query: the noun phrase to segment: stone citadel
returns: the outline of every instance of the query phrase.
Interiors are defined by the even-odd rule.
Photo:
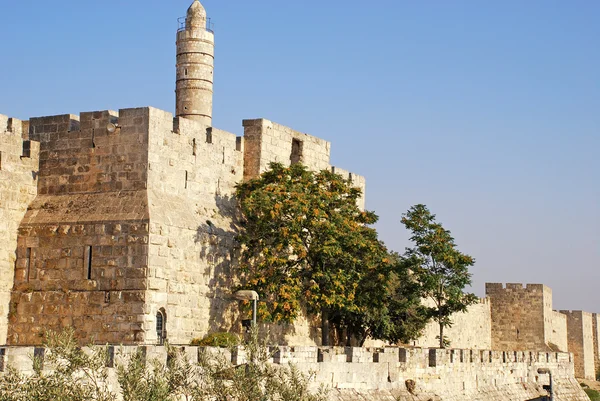
[[[331,169],[365,190],[365,178],[330,164],[331,143],[264,119],[243,120],[243,138],[212,127],[214,34],[207,26],[206,12],[198,0],[193,1],[177,34],[176,115],[150,107],[31,118],[26,122],[0,115],[0,346],[0,360],[18,361],[28,347],[41,345],[44,330],[74,327],[79,338],[93,338],[100,343],[139,345],[155,345],[166,339],[175,344],[188,344],[190,340],[215,331],[241,331],[238,312],[230,291],[236,262],[236,243],[239,215],[233,195],[237,183],[263,173],[273,161],[289,164],[300,162],[315,170]],[[520,364],[514,377],[506,379],[513,385],[532,382],[532,389],[539,388],[538,377],[530,369],[544,360],[560,370],[571,399],[579,399],[580,393],[572,387],[573,368],[577,377],[593,378],[600,364],[598,315],[584,312],[552,311],[552,290],[542,285],[486,284],[486,299],[454,318],[455,324],[447,333],[453,347],[461,350],[418,350],[422,347],[436,347],[435,328],[430,326],[408,352],[414,358],[406,360],[406,351],[386,351],[388,355],[361,349],[340,351],[343,361],[402,363],[414,369],[449,369],[458,375],[454,386],[468,388],[464,383],[477,374],[497,386],[491,374],[507,364]],[[307,362],[317,357],[318,325],[303,321],[292,327],[274,328],[281,344],[292,346],[289,358]],[[335,382],[351,388],[372,388],[347,379]],[[482,376],[482,363],[488,363],[489,372]],[[294,348],[312,355],[298,357]],[[471,367],[452,368],[458,361]],[[358,374],[338,367],[346,376]],[[374,375],[370,382],[376,383],[381,379]]]

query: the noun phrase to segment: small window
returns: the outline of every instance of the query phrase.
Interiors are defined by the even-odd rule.
[[[208,127],[206,131],[206,143],[212,144],[212,128]]]
[[[22,158],[30,158],[31,156],[31,141],[27,140],[28,141],[23,141],[22,150]]]
[[[292,142],[292,148],[290,158],[291,164],[296,164],[302,162],[303,144],[303,142],[297,139],[293,139]]]
[[[5,361],[4,363],[6,350],[5,348],[0,348],[0,372],[4,372],[5,368]]]
[[[188,70],[186,67],[184,70],[184,76],[187,76],[188,74]]]
[[[156,329],[158,341],[159,345],[163,345],[166,339],[166,314],[165,310],[161,308],[157,313],[156,318]]]
[[[188,171],[185,171],[185,181],[184,188],[187,189],[188,187]]]
[[[197,147],[196,140],[194,137],[192,140],[192,155],[196,156],[197,152]]]
[[[33,272],[33,255],[32,248],[28,247],[26,251],[26,278],[28,282],[32,277],[34,273]]]
[[[91,281],[92,277],[92,267],[93,251],[93,247],[91,246],[86,246],[84,256],[84,263],[86,274],[86,279]]]

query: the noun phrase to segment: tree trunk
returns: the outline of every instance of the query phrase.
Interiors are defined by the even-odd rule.
[[[439,334],[440,344],[440,348],[445,348],[444,343],[443,330],[444,326],[442,322],[440,320],[439,325]]]
[[[322,324],[322,346],[329,346],[330,344],[329,331],[329,312],[326,308],[322,308],[321,314]]]

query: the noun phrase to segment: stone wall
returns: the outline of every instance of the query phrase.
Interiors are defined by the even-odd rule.
[[[287,165],[295,163],[302,163],[310,169],[317,171],[329,169],[346,179],[350,179],[354,185],[362,190],[363,195],[357,205],[363,210],[365,206],[365,199],[366,181],[364,177],[330,165],[330,157],[331,143],[324,140],[292,129],[265,119],[243,120],[245,149],[244,162],[244,180],[248,180],[266,171],[271,162],[277,162]]]
[[[462,313],[456,313],[451,316],[452,326],[444,329],[444,336],[450,341],[450,346],[454,348],[491,349],[492,345],[491,334],[491,313],[489,300],[485,299],[481,299],[478,303],[470,306],[466,312]],[[413,346],[424,347],[439,347],[439,341],[439,326],[437,322],[431,321],[427,325],[421,337],[417,340],[413,342]]]
[[[147,147],[147,121],[134,110],[123,110],[120,115],[109,111],[82,113],[80,118],[70,115],[36,118],[29,120],[30,137],[40,142],[39,179],[36,198],[31,202],[19,229],[14,285],[10,305],[9,344],[40,344],[44,330],[74,327],[78,337],[86,340],[93,337],[99,342],[128,343],[144,341],[143,322],[147,271],[149,218],[146,191]],[[109,133],[108,124],[118,122],[121,127]]]
[[[18,229],[19,225],[31,200],[35,197],[38,172],[39,156],[39,143],[26,140],[29,131],[23,131],[23,127],[27,128],[26,124],[19,120],[0,115],[0,344],[5,344],[7,340],[8,319],[10,296],[13,284],[16,256]]]
[[[234,283],[232,270],[236,260],[236,245],[234,240],[239,224],[237,204],[234,198],[235,184],[243,179],[243,141],[232,134],[183,118],[177,118],[174,123],[170,113],[151,108],[146,110],[150,119],[149,138],[149,201],[151,221],[148,289],[145,327],[150,343],[156,338],[155,323],[157,311],[162,308],[166,313],[168,337],[170,342],[186,344],[193,338],[215,331],[229,331],[236,322],[237,303],[232,297],[230,289]]]
[[[247,151],[244,161],[244,179],[248,179],[256,176],[267,170],[270,162],[277,162],[287,165],[299,162],[314,170],[330,169],[330,143],[322,139],[299,132],[292,129],[265,119],[243,120],[245,142]]]
[[[393,399],[400,401],[430,400],[443,401],[478,401],[483,399],[497,401],[520,401],[537,397],[546,394],[541,385],[548,384],[548,376],[537,373],[538,368],[549,368],[553,375],[555,401],[586,401],[587,397],[573,376],[573,365],[570,354],[549,352],[507,352],[483,350],[451,350],[387,347],[383,348],[323,347],[273,347],[272,363],[284,365],[292,363],[305,372],[313,372],[314,380],[310,385],[314,388],[325,384],[330,390],[331,401],[366,400],[380,401]],[[33,354],[33,348],[10,347],[5,349],[7,365],[11,365],[23,372],[32,372],[32,362],[27,356]],[[231,352],[204,348],[201,352],[224,353],[236,365],[244,364],[245,360],[245,350],[239,346]],[[164,363],[167,357],[165,347],[144,347],[148,360],[157,359]],[[185,347],[185,353],[191,362],[197,362],[200,349],[193,347]],[[118,388],[115,379],[114,370],[110,369],[109,376],[114,389]],[[125,355],[136,351],[134,347],[125,347],[120,350]],[[117,352],[117,361],[122,358]]]
[[[587,312],[579,311],[560,311],[567,317],[568,341],[569,352],[573,353],[574,357],[575,376],[580,378],[595,379],[595,365],[592,314]]]
[[[492,348],[502,350],[536,349],[541,350],[568,351],[566,321],[564,317],[552,309],[552,292],[550,288],[541,284],[520,284],[510,283],[505,285],[498,283],[486,283],[486,296],[490,298],[491,305],[492,335]]]
[[[546,328],[546,333],[547,343],[552,350],[565,352],[569,351],[568,344],[567,323],[567,319],[565,315],[557,311],[551,311],[549,319],[549,324]]]
[[[486,296],[490,298],[491,304],[492,328],[492,348],[500,350],[530,349],[537,350],[545,350],[544,297],[544,286],[539,284],[529,284],[525,287],[521,284],[506,284],[506,288],[500,283],[486,283]]]

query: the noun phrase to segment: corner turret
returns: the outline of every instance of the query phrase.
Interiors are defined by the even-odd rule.
[[[190,119],[201,122],[208,126],[212,126],[213,71],[214,67],[214,34],[207,25],[208,21],[205,9],[198,0],[194,1],[188,9],[186,17],[180,19],[180,26],[177,33],[177,58],[176,105],[176,116]]]

